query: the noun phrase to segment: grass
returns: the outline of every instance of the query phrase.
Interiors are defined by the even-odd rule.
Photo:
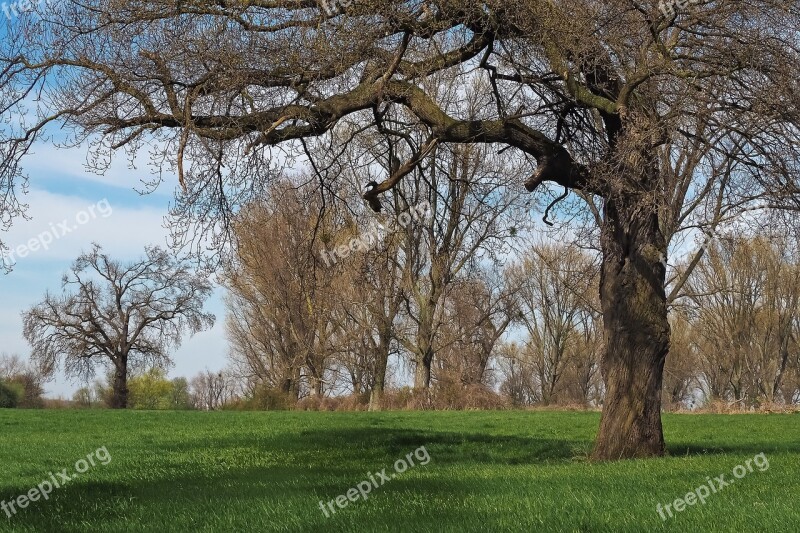
[[[75,462],[104,445],[112,457],[110,464],[98,466],[9,518],[0,510],[0,531],[128,532],[147,531],[454,531],[736,531],[800,531],[800,415],[664,415],[669,458],[596,464],[587,461],[599,419],[598,413],[562,412],[392,412],[388,413],[19,411],[0,410],[0,500],[10,501],[66,467],[73,473]],[[707,499],[662,522],[655,505],[668,503],[723,473],[731,480],[733,468],[763,451],[769,460],[769,469],[751,472]],[[326,519],[318,502],[332,500],[383,468],[393,473],[393,463],[424,445],[431,462],[414,467]]]

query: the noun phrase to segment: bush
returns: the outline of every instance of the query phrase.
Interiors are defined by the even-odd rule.
[[[347,396],[327,397],[309,396],[300,400],[297,404],[297,409],[305,411],[363,411],[367,410],[369,402],[369,395],[365,394],[352,394]]]
[[[225,409],[255,411],[290,410],[294,408],[295,402],[291,396],[279,390],[263,386],[256,389],[254,393],[251,397],[237,401],[225,407]]]
[[[507,409],[511,407],[508,399],[481,385],[465,385],[453,383],[439,383],[427,391],[417,391],[409,387],[385,391],[383,403],[384,409],[391,410],[494,410]]]
[[[0,408],[15,408],[18,406],[19,400],[23,393],[23,392],[19,386],[15,384],[7,383],[0,381]]]
[[[18,390],[17,407],[22,408],[42,408],[44,404],[42,397],[44,392],[37,377],[30,373],[23,373],[12,377],[6,381],[6,385]]]

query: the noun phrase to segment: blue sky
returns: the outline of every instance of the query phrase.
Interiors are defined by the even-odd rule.
[[[54,240],[47,250],[40,249],[17,259],[12,273],[0,275],[0,353],[16,353],[28,358],[30,349],[22,335],[21,312],[40,301],[46,290],[60,291],[61,276],[80,253],[95,241],[114,257],[123,260],[135,259],[143,254],[145,246],[151,244],[166,246],[168,233],[162,224],[172,199],[176,178],[163,184],[155,193],[143,196],[136,191],[143,189],[142,181],[150,178],[149,167],[130,168],[124,157],[114,161],[109,169],[102,177],[87,171],[85,167],[87,147],[62,149],[41,143],[23,163],[30,178],[28,195],[20,195],[21,200],[29,205],[28,214],[32,220],[17,219],[9,232],[0,234],[0,239],[12,249],[53,228],[60,236],[59,224],[66,220],[74,230]],[[173,355],[174,366],[169,373],[171,377],[184,376],[189,378],[206,367],[215,370],[226,365],[227,344],[224,331],[224,309],[221,290],[217,290],[205,307],[218,317],[214,328],[186,340]],[[60,374],[46,385],[47,396],[69,398],[82,383],[69,380]]]

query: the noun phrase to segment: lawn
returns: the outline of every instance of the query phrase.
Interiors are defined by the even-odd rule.
[[[800,415],[664,415],[670,458],[593,464],[587,460],[600,415],[596,413],[556,412],[391,412],[387,413],[19,411],[0,409],[0,500],[9,503],[65,468],[70,476],[87,466],[87,471],[9,517],[0,509],[0,531],[132,532],[139,531],[432,531],[736,531],[800,531]],[[662,521],[655,506],[670,503],[723,474],[732,484]],[[763,452],[770,464],[735,478],[732,471]],[[95,466],[75,463],[103,446],[109,455],[95,454]],[[415,465],[398,475],[394,465],[399,459]],[[367,499],[350,491],[361,483]],[[326,508],[327,518],[319,502],[334,502]],[[388,481],[376,474],[384,469]]]

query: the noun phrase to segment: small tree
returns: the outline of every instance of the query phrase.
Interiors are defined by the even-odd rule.
[[[169,398],[169,408],[179,410],[187,410],[192,408],[192,402],[188,380],[184,377],[179,377],[171,380],[171,388]]]
[[[24,408],[43,408],[43,397],[44,391],[42,386],[45,378],[34,365],[24,360],[18,354],[0,354],[0,380],[4,381],[6,385],[17,392],[17,407]]]
[[[24,335],[32,347],[32,358],[47,376],[52,374],[61,362],[68,376],[85,378],[93,376],[98,363],[111,365],[113,371],[111,408],[126,408],[128,404],[127,378],[130,370],[155,366],[162,367],[170,364],[168,350],[179,346],[185,331],[193,334],[213,326],[215,315],[203,312],[202,305],[213,289],[205,276],[192,272],[186,264],[158,247],[147,247],[145,258],[126,264],[113,260],[94,244],[92,250],[79,256],[62,280],[63,293],[59,296],[47,293],[42,302],[23,313]]]
[[[76,406],[83,408],[89,408],[97,404],[98,400],[93,389],[88,386],[80,387],[73,395],[72,400]]]
[[[191,379],[190,384],[193,404],[195,408],[203,410],[215,410],[223,408],[235,397],[234,384],[229,373],[225,371],[214,372],[207,369]]]
[[[18,406],[19,398],[21,392],[18,387],[0,381],[0,408],[14,408]]]
[[[135,409],[144,409],[149,410],[166,409],[170,408],[172,388],[172,383],[167,379],[164,370],[159,368],[153,368],[143,374],[130,379],[129,384],[129,402],[131,407]]]

